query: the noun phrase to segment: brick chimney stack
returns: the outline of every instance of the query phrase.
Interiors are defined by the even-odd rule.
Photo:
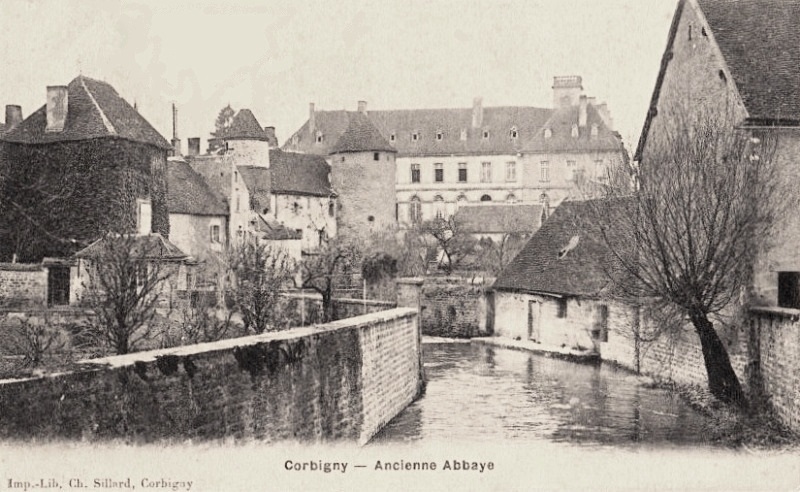
[[[17,105],[6,105],[5,112],[5,131],[7,132],[11,130],[17,126],[23,120],[22,115],[21,106]]]
[[[358,101],[357,109],[359,113],[366,114],[367,112],[367,102],[362,100]]]
[[[315,136],[316,132],[315,109],[315,105],[313,102],[309,104],[309,110],[308,129],[311,140],[313,143]]]
[[[580,95],[579,99],[578,125],[582,128],[587,126],[587,111],[588,99],[586,95]]]
[[[569,107],[578,105],[580,96],[583,90],[581,76],[556,76],[552,85],[554,99],[553,106],[554,109]]]
[[[263,128],[267,138],[267,140],[271,148],[278,147],[278,142],[276,134],[275,127],[273,126],[267,126]]]
[[[200,154],[200,137],[188,138],[188,156],[196,156]]]
[[[472,118],[472,128],[478,128],[482,127],[483,122],[483,118],[482,97],[477,97],[473,99]]]
[[[61,132],[64,128],[67,115],[68,105],[68,90],[67,86],[47,86],[46,123],[46,132]]]

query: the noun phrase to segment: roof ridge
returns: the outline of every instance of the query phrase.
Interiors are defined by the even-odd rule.
[[[86,92],[89,97],[98,111],[106,129],[113,135],[117,135],[117,132],[114,126],[111,122],[107,117],[101,107],[96,100],[94,96],[85,84],[83,76],[79,74],[78,78],[80,79],[81,85]]]

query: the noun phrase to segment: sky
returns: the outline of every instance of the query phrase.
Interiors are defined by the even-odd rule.
[[[178,133],[185,151],[187,137],[208,138],[219,110],[229,103],[234,109],[251,108],[262,126],[275,126],[281,144],[307,120],[310,101],[320,110],[356,109],[358,99],[368,101],[368,109],[453,108],[471,106],[474,97],[482,96],[484,107],[509,105],[551,107],[553,75],[582,75],[585,94],[607,102],[615,125],[630,149],[635,147],[646,113],[677,0],[338,0],[334,1],[212,0],[1,0],[0,5],[0,105],[20,104],[25,117],[45,103],[46,85],[65,85],[79,74],[108,82],[168,139],[172,136],[171,103],[178,106]]]

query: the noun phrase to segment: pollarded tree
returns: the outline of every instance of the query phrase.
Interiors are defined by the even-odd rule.
[[[700,342],[711,392],[721,400],[744,407],[747,403],[719,332],[720,316],[731,310],[752,284],[753,268],[759,254],[765,250],[778,222],[790,201],[781,186],[780,173],[773,160],[776,143],[771,134],[757,134],[735,128],[729,116],[708,114],[691,117],[687,111],[662,118],[663,124],[657,138],[651,137],[643,159],[632,175],[637,192],[631,193],[628,179],[610,179],[605,200],[596,200],[591,219],[622,266],[615,276],[616,291],[629,302],[664,312],[676,311],[691,322]],[[681,325],[677,323],[666,329],[679,330]]]
[[[278,329],[283,316],[280,290],[291,283],[295,266],[289,256],[279,249],[270,247],[251,240],[232,246],[228,254],[228,262],[230,281],[227,291],[228,298],[234,310],[241,316],[245,331],[251,331],[257,334]]]

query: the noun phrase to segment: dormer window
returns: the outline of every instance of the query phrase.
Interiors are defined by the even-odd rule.
[[[510,131],[510,138],[515,139],[518,137],[518,132],[516,127],[512,127]]]
[[[443,132],[440,131],[436,133],[436,140],[439,141],[443,140]]]
[[[598,126],[597,124],[593,124],[591,128],[591,136],[592,138],[596,138],[598,135]]]
[[[394,133],[393,132],[390,136],[390,142],[392,142],[392,143],[396,141],[396,134]]]
[[[413,132],[411,135],[411,140],[415,142],[419,140],[419,133],[417,132]]]
[[[571,135],[573,138],[577,138],[579,135],[578,125],[577,124],[573,124],[572,126]]]
[[[544,131],[544,138],[547,139],[551,138],[552,136],[552,131],[550,128],[546,128]]]
[[[467,139],[467,131],[466,129],[462,129],[460,135],[460,140],[462,141],[466,141]]]
[[[323,143],[324,139],[324,135],[321,132],[317,132],[316,135],[316,143]]]
[[[488,130],[484,130],[483,133],[483,137],[484,139],[488,139],[490,135],[490,134]]]

